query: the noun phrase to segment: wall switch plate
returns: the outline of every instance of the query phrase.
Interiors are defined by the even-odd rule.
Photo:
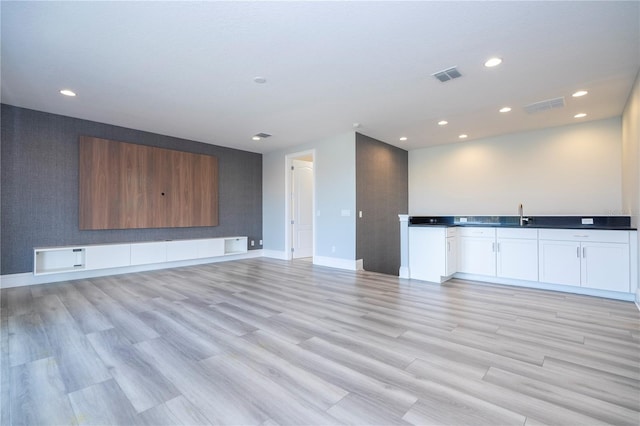
[[[581,221],[582,225],[593,225],[594,223],[594,222],[593,218],[582,218]]]
[[[359,218],[362,218],[363,216],[363,212],[361,211],[359,211]]]

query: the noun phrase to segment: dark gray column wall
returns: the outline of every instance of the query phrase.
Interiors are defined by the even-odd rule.
[[[247,236],[255,241],[255,249],[261,248],[258,243],[262,236],[262,155],[248,152],[125,128],[20,108],[3,104],[1,108],[0,215],[0,275],[29,272],[33,269],[33,247],[67,245],[233,236]],[[80,134],[120,141],[217,156],[219,161],[219,226],[213,227],[80,231],[78,225],[78,147]]]
[[[356,259],[363,259],[364,270],[394,275],[398,275],[400,264],[400,235],[398,214],[406,214],[408,210],[408,152],[367,136],[356,133]],[[363,218],[358,217],[358,211],[363,211]]]

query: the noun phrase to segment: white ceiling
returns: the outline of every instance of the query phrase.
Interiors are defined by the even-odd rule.
[[[573,114],[586,111],[588,121],[621,115],[640,65],[640,2],[399,2],[30,2],[2,1],[1,101],[8,104],[256,152],[266,152],[354,130],[353,123],[361,123],[360,132],[408,150],[459,141],[459,133],[468,133],[468,140],[578,122]],[[566,108],[528,115],[521,108],[527,104],[564,95]],[[443,84],[430,74],[455,65],[464,76]],[[483,62],[493,55],[505,59],[498,68],[484,68]],[[78,97],[68,99],[57,92],[65,87],[77,91]],[[262,131],[274,135],[257,143],[250,137]],[[590,91],[586,97],[572,99],[571,94],[580,88]],[[508,104],[513,112],[501,115],[497,110]],[[267,79],[266,85],[253,82],[256,75]],[[441,128],[435,123],[444,118],[451,124]]]

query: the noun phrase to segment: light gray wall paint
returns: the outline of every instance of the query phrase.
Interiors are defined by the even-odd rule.
[[[519,203],[524,203],[525,215],[629,215],[622,208],[621,157],[622,153],[621,118],[617,117],[578,124],[415,150],[409,151],[409,215],[517,215]]]
[[[198,238],[245,235],[256,241],[255,249],[260,248],[258,242],[262,237],[262,155],[99,123],[9,106],[1,105],[1,204],[0,218],[1,260],[0,273],[4,275],[33,271],[33,247],[49,246]],[[78,148],[80,134],[120,141],[217,156],[219,161],[219,226],[213,227],[80,231],[78,224]]]
[[[264,250],[285,251],[285,203],[286,191],[285,187],[286,155],[315,149],[315,170],[316,218],[315,225],[315,255],[355,261],[355,132],[350,132],[327,139],[265,154],[263,158],[263,201]],[[343,210],[348,211],[350,216],[342,216]]]

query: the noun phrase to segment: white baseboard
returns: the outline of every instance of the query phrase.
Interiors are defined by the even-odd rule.
[[[330,267],[339,269],[352,270],[352,271],[363,270],[363,259],[353,260],[345,259],[329,257],[321,256],[313,256],[313,264],[317,265]]]
[[[461,279],[497,284],[509,285],[537,289],[557,291],[613,299],[627,301],[634,301],[634,293],[628,293],[594,289],[582,287],[554,284],[539,282],[510,279],[463,273],[455,273],[452,277]]]
[[[265,257],[272,258],[282,260],[289,260],[289,258],[287,255],[286,251],[274,250],[270,250],[262,249],[263,257]]]
[[[93,278],[104,276],[147,271],[202,264],[223,262],[227,261],[260,257],[264,256],[262,250],[251,250],[246,253],[210,258],[142,265],[105,269],[101,269],[34,276],[32,272],[4,275],[0,275],[0,289],[8,288],[41,284],[82,279]]]

